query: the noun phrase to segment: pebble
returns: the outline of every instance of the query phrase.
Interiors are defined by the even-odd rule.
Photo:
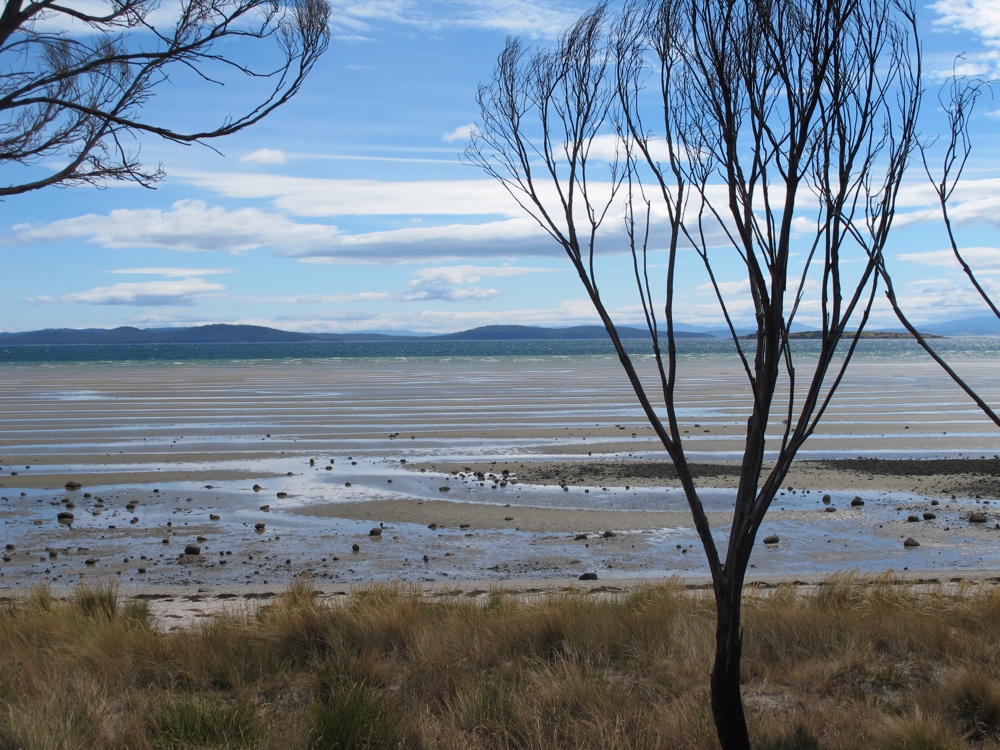
[[[916,515],[915,515],[910,514],[907,518],[907,522],[911,523],[918,522],[919,522],[920,518]]]
[[[74,481],[70,481],[65,484],[65,489],[71,491],[80,489],[83,485]]]
[[[604,532],[602,536],[605,538],[613,538],[617,536],[618,535],[614,532],[609,530]]]
[[[919,542],[918,542],[912,538],[907,538],[904,542],[904,547],[912,548],[913,547],[920,547]]]
[[[825,505],[830,503],[832,499],[830,495],[825,493],[822,497],[822,501]]]
[[[984,523],[988,520],[986,514],[981,512],[972,512],[969,517],[969,521],[972,523]]]
[[[184,554],[193,556],[200,555],[201,549],[199,545],[191,543],[185,546],[184,550]]]
[[[352,546],[352,551],[355,552],[359,552],[360,550],[360,545],[356,543],[355,542]]]
[[[70,521],[74,520],[74,514],[69,511],[62,511],[57,514],[57,520],[62,521]]]
[[[780,540],[778,536],[773,534],[764,538],[763,541],[764,544],[769,545],[778,544]]]
[[[379,527],[375,527],[369,530],[369,536],[374,537],[381,537],[383,529]]]
[[[860,507],[865,505],[865,501],[859,497],[856,497],[851,500],[851,507]]]
[[[262,522],[257,522],[254,527],[257,532],[262,532],[264,531],[266,527],[264,523]]]
[[[578,576],[579,580],[585,581],[594,580],[598,580],[598,576],[596,572],[586,572]]]
[[[254,484],[252,488],[254,492],[258,492],[263,488],[258,484]]]
[[[589,539],[589,535],[585,533],[580,533],[575,536],[574,539],[579,541],[580,540],[584,540]]]
[[[287,498],[288,494],[289,493],[285,492],[281,491],[276,493],[277,498],[281,499],[283,498]]]
[[[937,515],[931,512],[924,512],[922,515],[925,521],[926,520],[935,520]]]

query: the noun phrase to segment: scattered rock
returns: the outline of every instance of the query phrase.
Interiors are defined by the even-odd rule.
[[[352,546],[352,551],[356,553],[360,551],[360,545],[356,543],[355,542]]]
[[[915,515],[910,514],[907,518],[907,522],[912,523],[919,522],[920,518],[916,515]]]
[[[264,523],[262,522],[257,522],[254,527],[257,532],[263,532],[266,528]]]
[[[932,512],[925,512],[921,515],[924,519],[925,520],[935,520],[936,518],[936,514]]]
[[[98,562],[98,558],[87,558],[85,561],[85,565],[90,566],[94,566]]]
[[[72,491],[80,489],[83,485],[74,481],[70,481],[65,484],[65,490]]]
[[[617,536],[615,532],[608,530],[603,533],[603,538],[613,538]]]
[[[850,506],[855,507],[860,507],[865,505],[865,501],[859,497],[856,497],[851,500]]]
[[[969,521],[972,523],[985,523],[988,519],[985,513],[981,512],[972,512],[969,517]]]
[[[74,514],[69,511],[62,511],[57,514],[57,520],[62,521],[74,521]]]
[[[830,504],[830,503],[832,499],[830,495],[825,493],[822,497],[822,502],[825,504]]]
[[[220,520],[220,515],[216,514],[210,514],[209,516],[210,520],[216,521]]]
[[[185,546],[184,550],[184,554],[192,556],[200,555],[201,551],[201,547],[197,544],[192,543]]]
[[[579,541],[580,540],[584,540],[589,539],[589,535],[585,533],[580,533],[575,536],[574,539]]]
[[[144,567],[140,567],[137,569],[137,573],[141,574],[145,574],[146,572],[146,568]]]
[[[258,492],[261,491],[262,487],[258,484],[254,484],[252,488],[254,492]]]
[[[577,578],[583,581],[598,580],[598,576],[596,572],[586,572],[582,574]]]
[[[835,512],[836,512],[836,508],[832,506],[831,506],[824,508],[824,512],[830,513]]]
[[[281,491],[276,493],[277,498],[281,499],[283,498],[287,498],[288,494],[287,492]]]
[[[904,542],[904,547],[911,548],[920,546],[919,542],[912,538],[907,538]]]
[[[763,539],[763,543],[767,545],[771,545],[778,544],[780,540],[778,535],[773,534],[768,536]]]
[[[259,510],[266,512],[269,512],[270,506],[267,504],[260,506]]]
[[[429,524],[427,528],[431,530],[435,530],[438,528],[438,524],[433,522]]]
[[[373,527],[369,532],[369,536],[374,537],[381,537],[383,529],[379,527]]]
[[[439,491],[442,492],[446,492],[450,491],[451,487],[446,485],[444,486],[439,487]]]

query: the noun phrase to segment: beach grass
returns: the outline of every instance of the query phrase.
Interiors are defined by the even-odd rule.
[[[427,596],[405,586],[369,586],[332,602],[316,600],[311,580],[298,580],[273,604],[235,609],[192,628],[169,631],[154,621],[144,601],[125,597],[112,585],[79,588],[68,599],[57,599],[44,586],[0,606],[0,750],[250,748],[377,750],[393,748],[574,749],[716,748],[707,690],[713,651],[714,614],[710,596],[677,583],[613,592],[514,596],[498,590],[481,597]],[[806,593],[791,585],[748,593],[744,611],[744,693],[754,746],[763,750],[1000,748],[1000,587],[968,585],[955,591],[898,584],[889,578],[840,575]]]

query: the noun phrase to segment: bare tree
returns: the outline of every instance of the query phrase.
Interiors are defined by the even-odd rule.
[[[712,710],[720,742],[726,750],[750,748],[740,689],[742,589],[757,534],[798,450],[814,431],[844,375],[875,298],[883,250],[894,215],[897,192],[912,149],[920,97],[919,54],[912,6],[896,0],[631,0],[617,16],[604,3],[582,17],[552,49],[528,50],[516,38],[508,41],[490,82],[478,90],[482,124],[467,148],[467,159],[497,179],[567,254],[604,325],[645,414],[676,469],[711,571],[717,615],[716,654],[711,681]],[[681,252],[696,253],[706,270],[751,389],[744,448],[729,536],[715,536],[688,463],[676,396],[679,374],[673,325],[678,312],[677,263]],[[600,292],[598,268],[614,253],[630,253],[633,277],[651,339],[656,381],[647,383],[621,341]],[[738,337],[732,299],[720,277],[736,268],[747,284],[755,317],[755,333],[749,342]],[[820,328],[818,351],[798,357],[789,340],[789,327],[806,306]],[[649,258],[655,252],[666,256],[665,280],[651,283]],[[602,161],[591,156],[610,140],[618,144],[616,157]],[[611,227],[622,204],[624,231]]]
[[[62,3],[57,0],[8,0],[0,19],[0,162],[5,174],[0,180],[0,196],[16,195],[48,186],[87,183],[101,185],[113,180],[132,181],[148,187],[162,177],[161,169],[144,168],[138,161],[138,139],[146,134],[181,143],[201,142],[236,132],[255,123],[293,97],[329,42],[327,0],[292,0],[287,6],[276,0],[189,0],[162,5],[156,0],[99,0],[95,4]],[[177,124],[171,124],[163,111],[147,120],[154,93],[173,76],[191,76],[194,81],[213,86],[241,79],[255,83],[254,101],[237,114],[224,114],[212,123],[192,126],[180,124],[193,113],[177,107],[170,113]]]
[[[981,283],[976,272],[960,250],[950,212],[949,205],[962,178],[972,151],[970,124],[977,100],[988,87],[987,83],[978,79],[967,79],[958,75],[951,77],[938,99],[948,121],[948,133],[944,140],[940,171],[935,171],[928,159],[936,140],[919,144],[922,163],[927,177],[933,188],[942,216],[943,224],[953,255],[978,295],[992,313],[1000,320],[1000,308]],[[879,269],[885,282],[887,298],[898,319],[922,347],[946,372],[996,425],[1000,427],[1000,416],[985,400],[946,360],[915,327],[900,305],[890,273],[883,261]]]

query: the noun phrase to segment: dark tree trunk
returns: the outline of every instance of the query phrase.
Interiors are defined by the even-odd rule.
[[[719,585],[716,592],[717,613],[716,654],[711,679],[711,705],[718,736],[723,750],[751,750],[741,694],[740,673],[742,642],[740,619],[741,585],[729,581]]]

